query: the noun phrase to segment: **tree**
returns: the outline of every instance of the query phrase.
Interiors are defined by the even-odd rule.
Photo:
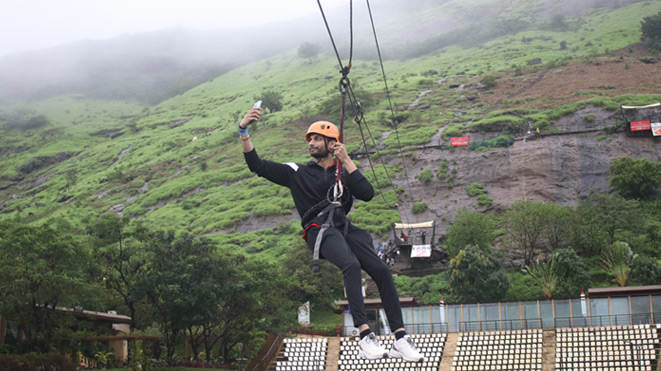
[[[226,282],[232,289],[227,291],[220,304],[221,311],[217,321],[220,335],[219,348],[219,356],[227,362],[234,361],[230,357],[230,350],[235,349],[238,342],[247,343],[258,333],[268,331],[279,332],[285,332],[294,325],[296,318],[293,314],[300,303],[295,303],[288,298],[290,280],[280,269],[278,264],[268,263],[258,259],[247,259],[236,265],[236,274],[233,278],[233,282]]]
[[[92,289],[88,284],[86,269],[89,265],[89,256],[78,241],[71,234],[50,227],[49,223],[39,226],[31,226],[19,221],[0,221],[0,315],[16,322],[21,328],[31,330],[25,332],[27,348],[32,351],[49,352],[58,335],[61,336],[67,332],[63,327],[65,319],[54,309],[62,307],[72,308],[81,305],[86,300],[91,302]]]
[[[311,42],[305,42],[299,46],[298,51],[298,55],[302,58],[307,58],[309,59],[309,63],[312,63],[312,59],[316,57],[319,53],[320,48],[318,44]]]
[[[568,206],[563,206],[552,203],[544,203],[543,207],[546,218],[544,235],[547,239],[553,250],[561,248],[570,235],[570,226],[571,228],[573,210]]]
[[[504,239],[505,244],[515,257],[523,258],[525,265],[529,265],[532,260],[541,248],[541,240],[546,230],[546,217],[544,204],[539,202],[527,201],[515,201],[501,218],[502,225],[506,232]]]
[[[627,157],[622,157],[613,160],[610,167],[610,184],[620,194],[625,197],[641,199],[650,195],[661,185],[661,163],[656,163],[645,158],[634,159]]]
[[[565,273],[557,285],[555,298],[568,298],[575,297],[581,291],[587,291],[591,284],[591,278],[588,269],[582,259],[577,255],[576,251],[570,248],[563,248],[554,250],[550,257],[553,261],[557,269]]]
[[[460,251],[450,262],[448,267],[448,271],[450,275],[450,287],[453,293],[461,297],[462,300],[471,302],[478,301],[496,301],[508,292],[510,285],[505,272],[500,263],[492,256],[483,252],[476,247],[472,246]]]
[[[164,334],[168,358],[173,356],[177,339],[186,334],[190,336],[193,355],[197,358],[203,346],[208,361],[212,359],[213,349],[217,346],[218,356],[228,362],[232,360],[232,351],[239,342],[248,343],[258,331],[273,330],[283,330],[290,325],[292,316],[285,315],[294,312],[296,306],[287,299],[288,285],[276,264],[263,262],[257,259],[248,259],[227,249],[218,248],[211,240],[184,234],[177,236],[172,232],[157,231],[151,235],[147,248],[153,256],[150,262],[147,273],[140,284],[141,291],[151,304],[153,318]]]
[[[255,98],[257,100],[262,100],[262,107],[267,108],[271,113],[276,112],[282,110],[283,106],[282,102],[283,96],[281,93],[271,90],[267,90],[262,92],[260,96]]]
[[[569,233],[569,243],[578,253],[584,256],[589,256],[598,255],[601,250],[607,243],[607,237],[603,230],[603,226],[596,222],[599,216],[597,210],[585,202],[579,202],[571,218],[571,222]]]
[[[654,258],[644,255],[639,255],[635,260],[633,264],[633,269],[630,276],[630,283],[633,285],[658,285],[661,281],[661,267],[658,262]]]
[[[641,32],[642,30],[641,40],[648,43],[650,49],[658,51],[661,51],[661,11],[658,14],[646,17],[645,17],[641,23]]]
[[[321,265],[320,272],[314,273],[312,265],[312,255],[310,251],[307,247],[299,246],[294,246],[288,250],[286,255],[282,262],[282,270],[285,276],[289,278],[289,297],[293,300],[300,304],[305,302],[310,301],[319,305],[323,308],[332,309],[334,305],[337,292],[341,294],[343,286],[342,284],[343,280],[341,273],[333,264],[323,259],[319,261]]]
[[[87,227],[87,232],[90,237],[95,257],[98,262],[98,271],[97,278],[101,279],[109,289],[119,295],[129,311],[130,316],[133,320],[131,325],[133,329],[138,326],[140,322],[137,313],[138,294],[137,287],[145,272],[148,258],[141,243],[148,239],[148,232],[140,223],[131,231],[127,231],[128,225],[128,218],[119,218],[113,212],[101,216],[98,220]]]
[[[545,259],[536,261],[530,265],[525,267],[523,270],[536,280],[540,286],[543,294],[548,299],[575,296],[577,292],[588,289],[590,285],[590,276],[584,264],[573,249],[557,249]]]
[[[197,239],[185,234],[178,237],[172,232],[157,231],[151,235],[148,248],[153,257],[144,276],[139,283],[139,292],[150,301],[152,315],[164,334],[168,358],[174,355],[176,340],[189,328],[203,325],[212,318],[218,318],[218,301],[227,288],[228,279],[233,273],[230,264],[215,253],[215,245],[206,239]]]
[[[475,246],[481,249],[482,251],[487,252],[492,248],[491,244],[494,238],[495,221],[488,215],[481,213],[468,211],[466,208],[462,208],[456,215],[453,223],[447,229],[447,240],[444,245],[445,250],[451,258],[457,255],[461,249],[471,246]]]
[[[72,169],[67,170],[65,174],[65,178],[67,182],[66,189],[68,189],[76,183],[77,179],[77,170],[72,168]]]
[[[607,194],[600,194],[592,191],[585,200],[579,202],[579,207],[583,207],[592,209],[589,220],[582,221],[589,223],[589,228],[601,231],[605,234],[607,244],[612,244],[616,239],[617,231],[624,230],[635,232],[641,231],[644,223],[641,215],[638,202],[634,200],[627,200],[616,194],[611,195]]]
[[[557,268],[555,262],[551,259],[545,262],[541,261],[534,261],[531,265],[525,266],[523,270],[537,281],[541,288],[543,294],[545,298],[550,299],[554,297],[558,283],[564,274],[565,273]]]
[[[600,260],[600,264],[604,269],[615,278],[616,283],[621,287],[627,286],[628,279],[632,270],[633,264],[637,257],[637,254],[634,254],[628,244],[620,241],[617,241],[612,244],[607,246],[602,253]]]

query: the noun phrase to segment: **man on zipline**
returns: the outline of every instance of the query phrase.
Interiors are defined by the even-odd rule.
[[[335,264],[343,273],[346,292],[354,324],[360,332],[359,355],[366,359],[398,358],[411,362],[422,362],[424,359],[417,349],[411,337],[405,332],[399,299],[389,267],[376,254],[371,236],[365,231],[353,225],[346,216],[353,204],[353,197],[365,201],[371,200],[374,195],[374,189],[347,154],[344,144],[339,141],[339,129],[331,122],[319,121],[310,125],[305,136],[310,154],[314,160],[306,164],[287,163],[283,164],[261,159],[251,143],[247,128],[250,124],[259,120],[261,108],[254,108],[247,112],[239,125],[239,134],[245,159],[251,171],[279,185],[289,188],[305,231],[304,237],[310,249],[318,251],[319,256]],[[394,332],[396,339],[390,351],[386,351],[368,325],[361,284],[361,269],[365,270],[377,284],[390,327]],[[343,166],[341,182],[336,183],[336,164],[333,155]],[[336,200],[329,199],[337,190],[337,183],[342,189],[341,196]]]

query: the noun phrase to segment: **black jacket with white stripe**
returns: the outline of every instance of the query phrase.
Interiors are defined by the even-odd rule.
[[[301,223],[304,229],[312,224],[321,224],[322,217],[316,215],[328,204],[328,198],[332,196],[332,189],[336,179],[336,168],[335,163],[326,170],[313,161],[306,164],[288,163],[278,163],[260,158],[254,148],[252,151],[244,154],[246,162],[250,170],[259,176],[267,179],[272,182],[289,188],[296,208],[301,218]],[[344,189],[342,200],[344,212],[348,214],[353,204],[353,197],[360,200],[369,201],[374,197],[374,190],[371,184],[358,169],[349,175],[343,167],[343,173],[341,178]],[[343,223],[343,220],[336,220],[336,224]]]

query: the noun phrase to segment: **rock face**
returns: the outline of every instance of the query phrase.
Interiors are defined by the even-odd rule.
[[[520,138],[510,147],[493,149],[485,152],[472,151],[465,147],[448,150],[428,148],[414,152],[415,161],[406,158],[405,163],[408,182],[402,177],[392,180],[406,191],[401,197],[399,209],[403,222],[437,221],[437,235],[443,233],[458,211],[464,207],[474,211],[503,210],[517,200],[527,200],[556,203],[566,205],[575,205],[579,199],[586,197],[591,189],[603,193],[610,191],[609,178],[612,159],[620,157],[645,158],[657,162],[661,161],[661,138],[647,137],[631,137],[622,132],[610,134],[592,127],[586,128],[592,132],[576,133],[577,125],[571,121],[581,122],[584,112],[580,112],[553,126],[567,130],[562,133],[550,133],[538,138],[531,136],[524,139]],[[415,177],[425,170],[431,170],[435,175],[438,171],[441,159],[447,159],[450,174],[454,173],[451,188],[446,180],[440,180],[435,177],[427,184],[422,183]],[[482,184],[494,203],[488,207],[478,205],[477,198],[468,196],[465,188],[473,183]],[[610,113],[596,124],[592,122],[582,125],[607,127],[619,118]],[[417,215],[411,213],[413,202],[422,201],[428,203],[428,211]],[[387,158],[389,164],[402,166],[401,158]]]

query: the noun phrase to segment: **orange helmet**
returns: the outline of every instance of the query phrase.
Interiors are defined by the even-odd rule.
[[[306,136],[306,140],[309,141],[310,134],[319,134],[329,138],[334,139],[339,142],[339,131],[336,125],[330,122],[326,121],[318,121],[311,124],[307,131]]]

